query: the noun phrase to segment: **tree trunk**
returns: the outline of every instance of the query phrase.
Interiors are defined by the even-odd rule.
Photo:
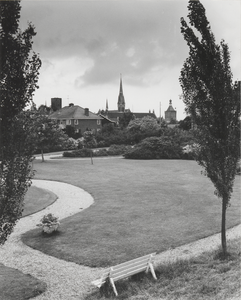
[[[227,202],[225,197],[223,197],[222,202],[222,219],[221,230],[221,234],[222,248],[223,254],[225,257],[227,253],[226,236],[226,216]]]
[[[42,161],[43,163],[44,161],[44,156],[43,149],[41,149]]]

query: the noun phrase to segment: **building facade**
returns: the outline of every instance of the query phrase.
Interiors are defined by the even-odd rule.
[[[102,127],[102,117],[93,113],[87,108],[83,108],[79,106],[72,104],[68,105],[70,106],[63,107],[49,115],[49,118],[52,119],[57,120],[58,123],[62,129],[66,128],[68,125],[73,127],[74,128],[76,133],[80,133],[82,134],[86,131],[90,130],[95,132],[101,129]]]

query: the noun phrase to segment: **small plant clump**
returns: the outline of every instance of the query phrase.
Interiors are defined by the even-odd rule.
[[[43,216],[43,218],[41,219],[39,224],[37,224],[38,227],[42,227],[43,231],[48,234],[53,232],[57,230],[60,224],[59,220],[58,222],[58,217],[56,217],[52,214],[50,213],[48,214]]]

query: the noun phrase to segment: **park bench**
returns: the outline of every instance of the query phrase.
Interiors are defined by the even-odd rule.
[[[113,266],[105,270],[101,278],[92,282],[92,284],[100,288],[106,281],[109,278],[110,283],[116,296],[118,295],[115,285],[115,282],[141,272],[146,271],[146,273],[150,270],[152,275],[155,280],[157,279],[156,276],[153,266],[154,256],[155,258],[156,253],[152,253],[152,254],[147,255],[122,263],[115,266]]]

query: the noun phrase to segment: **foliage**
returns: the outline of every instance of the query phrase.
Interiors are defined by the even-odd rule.
[[[125,153],[129,147],[124,145],[113,145],[106,149],[98,149],[94,150],[94,151],[88,148],[84,148],[82,149],[76,150],[69,152],[70,151],[66,151],[63,153],[63,157],[89,157],[93,156],[97,157],[102,156],[112,156],[121,155]]]
[[[53,149],[54,147],[61,146],[60,149],[65,145],[69,144],[69,141],[67,136],[62,130],[57,123],[56,120],[49,119],[47,115],[40,113],[37,111],[32,111],[32,114],[35,115],[35,121],[33,129],[33,134],[35,134],[36,138],[35,142],[36,144],[36,148],[40,150],[41,150],[42,156],[42,161],[44,161],[44,157],[43,155],[44,151],[49,151],[49,149]]]
[[[114,127],[111,125],[105,125],[96,135],[96,139],[99,147],[105,147],[109,146],[113,144],[120,144],[131,145],[135,144],[139,142],[145,138],[151,136],[157,136],[161,135],[163,128],[163,124],[158,124],[157,120],[148,116],[141,119],[131,119],[126,129],[124,126],[120,127]]]
[[[67,125],[63,130],[63,132],[71,138],[77,139],[81,137],[82,135],[80,132],[76,132],[74,127],[70,125]]]
[[[107,147],[112,145],[113,144],[126,144],[130,143],[129,139],[128,138],[128,134],[126,133],[126,129],[122,129],[118,127],[113,127],[113,125],[111,124],[109,125],[105,125],[101,130],[96,133],[96,139],[98,147]]]
[[[227,44],[222,40],[220,44],[216,44],[210,25],[206,17],[204,8],[200,1],[189,1],[188,9],[189,13],[190,27],[182,17],[181,20],[181,31],[189,47],[189,57],[187,58],[181,71],[180,81],[183,92],[183,98],[186,106],[186,110],[191,116],[196,125],[195,136],[196,140],[199,145],[199,150],[197,158],[197,162],[205,168],[205,175],[207,175],[215,186],[215,194],[222,199],[222,243],[223,251],[226,252],[226,231],[225,227],[226,215],[226,210],[229,204],[236,172],[236,167],[240,151],[239,143],[240,135],[239,121],[240,111],[240,85],[232,84],[232,73],[230,67],[230,53]],[[199,35],[196,35],[192,28],[196,29]]]
[[[85,131],[83,134],[83,146],[87,148],[96,148],[97,146],[97,142],[95,136],[95,134],[91,131]]]
[[[40,221],[40,225],[51,225],[53,223],[59,223],[58,218],[59,217],[56,217],[51,213],[44,215]]]
[[[50,234],[57,231],[60,224],[59,220],[58,222],[58,217],[56,217],[52,214],[50,213],[46,215],[44,215],[39,224],[38,224],[35,226],[41,227],[44,233]]]
[[[130,122],[130,121],[134,119],[134,114],[131,112],[125,112],[120,116],[119,121],[119,125],[122,129],[127,127]]]
[[[183,120],[179,121],[179,125],[178,127],[183,130],[190,130],[191,128],[191,124],[192,126],[191,122],[191,118],[192,117],[188,116]]]
[[[163,137],[153,137],[147,138],[145,139],[135,146],[127,151],[124,155],[125,158],[134,159],[178,159],[182,158],[182,149],[181,147],[175,140],[165,136],[161,136]]]
[[[114,145],[116,144],[112,145],[108,148],[107,152],[109,156],[121,155],[125,153],[128,148],[129,150],[130,146],[129,147],[125,145]]]
[[[32,100],[32,96],[36,88],[38,88],[37,83],[41,62],[37,54],[32,51],[32,38],[36,35],[33,24],[29,24],[27,29],[21,33],[19,28],[20,8],[20,1],[0,1],[0,82],[0,136],[1,152],[0,156],[1,162],[0,171],[1,175],[0,190],[0,244],[4,243],[11,232],[22,213],[24,195],[31,183],[32,170],[31,169],[32,151],[33,149],[31,143],[26,145],[25,141],[32,139],[26,135],[23,117],[20,113]]]
[[[42,154],[44,151],[48,152],[52,150],[73,149],[77,148],[77,144],[74,143],[73,139],[68,138],[63,132],[60,128],[55,120],[49,119],[47,115],[41,111],[32,109],[30,110],[22,111],[18,116],[19,121],[21,120],[23,128],[25,132],[18,134],[24,134],[23,140],[25,144],[21,147],[29,148],[30,153],[38,153],[38,150],[40,150]]]
[[[146,137],[153,136],[157,136],[161,134],[162,133],[162,129],[160,125],[160,124],[157,123],[157,120],[149,116],[147,116],[140,119],[135,119],[130,121],[129,125],[127,127],[127,132],[131,133],[132,134],[135,141],[136,142],[138,142]]]

